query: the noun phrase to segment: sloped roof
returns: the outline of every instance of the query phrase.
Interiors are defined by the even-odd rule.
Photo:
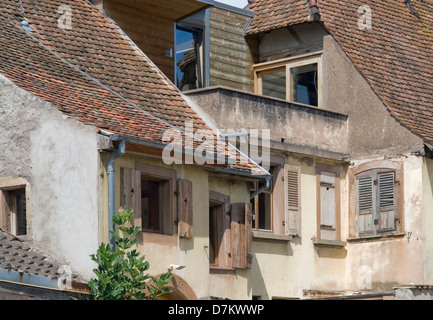
[[[192,123],[195,131],[202,129],[211,130],[204,121],[186,102],[180,92],[143,52],[138,49],[115,24],[112,20],[103,16],[88,0],[53,0],[35,1],[1,0],[0,5],[0,72],[19,87],[43,99],[56,107],[67,116],[111,133],[167,145],[162,138],[167,129],[177,129],[184,136],[182,130],[187,122]],[[69,13],[65,9],[70,9],[71,29],[62,28],[63,17]],[[24,32],[21,22],[24,18],[35,32]],[[246,171],[255,170],[253,164],[235,166],[237,169]]]
[[[433,0],[411,0],[409,7],[404,0],[366,0],[361,2],[354,0],[317,0],[322,24],[335,39],[389,110],[394,118],[413,132],[429,142],[433,141],[433,64]],[[306,0],[256,0],[249,9],[257,14],[247,32],[248,35],[306,22],[312,21]],[[365,12],[360,8],[361,4],[371,8],[372,20],[372,29],[359,28],[358,21]]]
[[[62,265],[46,255],[36,250],[28,243],[23,240],[12,235],[1,229],[0,230],[0,269],[17,272],[34,276],[46,277],[57,281],[63,274]],[[84,283],[85,282],[76,275],[72,274],[71,276],[73,281]]]

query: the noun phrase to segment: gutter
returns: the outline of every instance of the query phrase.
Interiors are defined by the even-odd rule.
[[[108,198],[109,204],[108,202],[109,226],[109,243],[112,250],[114,251],[114,238],[111,233],[116,231],[114,229],[113,218],[115,210],[115,160],[119,157],[125,154],[125,140],[121,140],[117,150],[110,155],[107,166],[108,176]]]

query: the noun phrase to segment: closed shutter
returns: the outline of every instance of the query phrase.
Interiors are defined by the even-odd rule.
[[[231,205],[231,245],[232,267],[237,268],[251,268],[252,260],[252,252],[251,248],[252,240],[252,207],[250,203],[247,204],[243,203],[236,203]]]
[[[192,190],[192,182],[187,180],[179,179],[178,182],[178,196],[179,206],[178,204],[179,212],[179,236],[185,238],[191,238],[193,235],[193,213]]]
[[[336,225],[336,192],[335,188],[336,178],[336,173],[326,172],[322,171],[320,175],[320,203],[321,223],[320,221],[321,237],[322,239],[331,240],[337,240]]]
[[[356,218],[357,231],[358,235],[368,235],[374,233],[374,218],[375,212],[373,184],[373,177],[371,172],[357,176],[356,180],[357,198],[356,204],[357,204],[356,210],[357,214],[356,213],[357,220]]]
[[[377,176],[378,184],[378,225],[378,231],[381,232],[387,231],[391,231],[395,230],[396,205],[395,188],[395,172],[379,172]]]
[[[121,206],[125,209],[134,209],[134,225],[137,226],[142,227],[142,223],[141,200],[142,200],[141,193],[141,171],[133,169],[125,168],[121,168],[122,181],[121,189],[122,191]]]
[[[292,166],[285,166],[285,178],[286,202],[287,208],[285,216],[285,231],[286,235],[294,235],[301,236],[301,216],[300,193],[300,168]]]

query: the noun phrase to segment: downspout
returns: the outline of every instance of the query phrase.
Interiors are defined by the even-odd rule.
[[[266,181],[264,186],[260,188],[251,194],[250,195],[250,200],[252,199],[263,192],[269,188],[270,188],[272,179],[272,175],[269,175],[265,177],[265,181]]]
[[[111,234],[111,232],[115,232],[114,228],[113,219],[115,208],[115,160],[119,157],[125,154],[125,140],[121,140],[119,144],[118,149],[110,155],[107,166],[108,176],[108,204],[109,226],[109,243],[112,250],[114,250],[114,238]]]

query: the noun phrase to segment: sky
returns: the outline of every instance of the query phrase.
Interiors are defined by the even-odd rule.
[[[228,4],[236,7],[243,8],[248,4],[248,0],[215,0],[218,2]]]

